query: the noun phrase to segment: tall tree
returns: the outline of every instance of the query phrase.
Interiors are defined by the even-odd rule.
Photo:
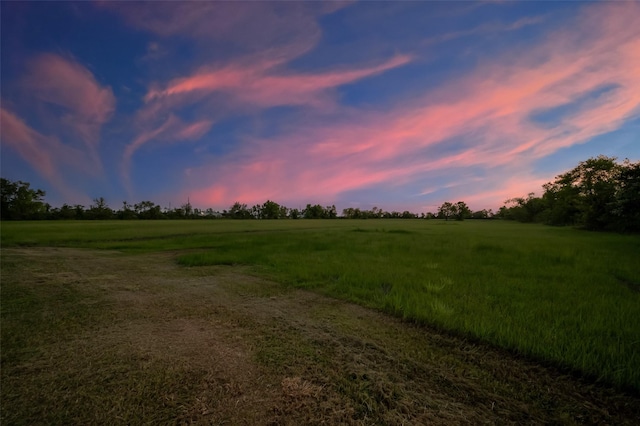
[[[77,219],[77,210],[73,207],[65,203],[59,210],[58,213],[57,218],[66,220],[73,219]]]
[[[161,207],[150,201],[142,201],[134,205],[135,212],[140,219],[159,219],[163,218]],[[184,208],[180,208],[182,215],[185,212]]]
[[[447,221],[455,216],[457,212],[456,205],[455,205],[450,202],[444,202],[438,209],[438,218],[443,219]]]
[[[114,215],[114,211],[108,207],[106,200],[102,197],[93,199],[93,203],[94,202],[86,212],[87,217],[88,219],[105,220],[112,219]]]
[[[301,215],[300,210],[296,208],[292,208],[289,212],[289,217],[292,219],[299,219]]]
[[[135,206],[133,206],[126,201],[123,201],[123,206],[121,210],[117,212],[117,215],[119,219],[126,220],[137,219],[138,217],[135,210],[134,211]]]
[[[326,216],[326,212],[324,208],[319,204],[313,205],[307,204],[306,208],[303,211],[303,217],[306,219],[316,219],[325,218]]]
[[[15,220],[36,219],[43,219],[47,210],[45,204],[42,200],[46,193],[42,190],[38,189],[31,189],[29,183],[21,181],[13,182],[4,178],[0,178],[0,217],[3,219]]]
[[[616,223],[616,228],[623,231],[631,231],[636,232],[640,231],[640,162],[631,163],[627,160],[623,163],[619,178],[619,185],[614,204],[613,213]]]
[[[455,219],[461,221],[465,219],[470,218],[472,213],[470,208],[468,207],[466,203],[462,201],[458,201],[455,206]]]
[[[260,217],[264,219],[278,219],[280,216],[280,206],[278,203],[268,200],[260,207]]]
[[[622,169],[615,159],[601,155],[581,162],[573,169],[556,177],[555,182],[544,185],[545,193],[543,197],[550,207],[549,222],[556,224],[576,224],[581,225],[588,229],[600,230],[606,228],[613,222],[612,207],[615,203],[619,177]]]
[[[250,210],[248,209],[247,205],[239,202],[235,202],[230,208],[228,212],[226,212],[226,216],[236,219],[249,219],[253,217]]]
[[[538,222],[543,221],[543,218],[548,216],[548,209],[546,199],[535,197],[535,193],[529,193],[527,198],[518,197],[507,200],[506,203],[513,205],[509,209],[508,218],[522,222]]]

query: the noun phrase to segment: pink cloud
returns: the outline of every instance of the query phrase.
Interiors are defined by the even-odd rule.
[[[128,181],[128,172],[133,154],[139,147],[165,133],[167,126],[173,126],[177,117],[172,112],[193,104],[214,92],[224,92],[229,99],[225,104],[227,111],[245,105],[251,108],[264,108],[282,105],[302,105],[319,106],[326,103],[324,93],[339,86],[381,73],[408,63],[412,58],[405,55],[399,55],[379,64],[366,68],[341,70],[315,74],[291,74],[285,75],[272,69],[274,62],[268,62],[233,64],[220,69],[213,70],[206,68],[189,77],[173,79],[164,88],[152,87],[145,97],[146,106],[137,113],[137,121],[142,131],[126,149],[124,155],[124,179]],[[208,131],[213,122],[204,120],[186,129],[181,130],[180,134],[194,133],[200,136]],[[172,129],[171,138],[180,139],[178,132]],[[168,114],[170,118],[159,125],[158,120]],[[203,116],[209,110],[205,107],[198,107]],[[216,111],[208,113],[215,116]]]
[[[3,146],[13,150],[51,183],[55,188],[67,197],[76,199],[83,198],[69,189],[61,175],[60,170],[62,167],[75,169],[86,174],[92,174],[91,167],[84,152],[80,150],[63,144],[56,137],[43,135],[29,126],[17,115],[3,107],[0,111],[0,138]]]
[[[237,87],[234,91],[236,96],[247,103],[265,107],[280,105],[312,105],[316,104],[322,92],[331,89],[382,73],[391,69],[405,65],[411,61],[411,57],[407,55],[398,55],[379,65],[361,69],[334,71],[312,75],[291,74],[283,75],[266,75],[252,81],[245,87]]]
[[[532,171],[533,163],[562,148],[583,143],[596,136],[618,128],[625,121],[638,116],[640,107],[640,27],[634,24],[640,21],[640,5],[636,3],[592,4],[570,25],[551,34],[545,41],[527,52],[513,51],[480,65],[475,71],[456,81],[451,81],[435,91],[406,103],[387,113],[344,111],[349,118],[331,125],[303,123],[288,135],[249,142],[244,150],[211,167],[191,171],[191,184],[201,181],[226,182],[199,190],[193,199],[206,205],[237,200],[255,202],[277,196],[286,200],[303,199],[308,193],[332,201],[342,193],[380,183],[391,185],[427,179],[436,171],[474,166],[508,172],[512,179],[487,179],[482,190],[477,186],[463,198],[479,203],[488,200],[501,204],[505,198],[524,195],[553,176],[538,177]],[[531,120],[532,113],[580,101],[553,126],[544,126]],[[585,100],[584,96],[608,85],[617,87],[600,96]],[[236,169],[244,178],[237,180],[223,179]],[[448,145],[452,139],[462,145],[452,153]],[[259,167],[242,167],[246,164],[263,165]]]
[[[522,174],[513,174],[513,178],[502,179],[498,182],[491,182],[491,186],[484,182],[474,187],[474,192],[470,194],[468,192],[463,194],[465,202],[475,210],[487,209],[491,209],[495,210],[504,204],[506,200],[516,197],[525,197],[532,192],[540,196],[542,192],[542,185],[548,182],[551,178],[541,178],[528,173]]]
[[[29,127],[24,121],[14,114],[3,107],[0,111],[0,120],[1,124],[0,129],[2,142],[11,148],[32,165],[37,170],[49,178],[54,178],[57,174],[56,168],[53,160],[43,148],[52,140]]]
[[[346,3],[304,3],[290,4],[284,7],[274,3],[200,3],[196,4],[162,3],[149,7],[145,4],[119,4],[107,3],[102,5],[117,11],[130,25],[147,30],[161,37],[184,37],[207,44],[205,51],[211,50],[211,43],[223,43],[231,45],[242,53],[224,64],[220,58],[205,60],[209,65],[199,67],[190,75],[174,78],[165,83],[152,83],[144,99],[146,105],[135,115],[138,134],[124,152],[124,178],[127,182],[132,156],[142,146],[166,133],[172,117],[176,118],[182,108],[196,106],[197,115],[218,120],[221,115],[283,105],[322,107],[335,107],[332,89],[404,65],[412,59],[406,55],[398,55],[386,61],[371,66],[306,74],[287,72],[283,68],[288,61],[308,51],[318,43],[321,33],[317,18],[343,7]],[[191,132],[200,133],[194,127]]]
[[[176,131],[173,137],[178,141],[183,140],[196,140],[200,138],[209,131],[213,123],[213,120],[203,120],[193,123],[189,124]]]
[[[102,87],[95,79],[91,72],[77,62],[52,54],[42,54],[33,59],[29,64],[26,74],[22,80],[23,87],[30,95],[44,102],[64,107],[69,113],[65,117],[73,127],[75,121],[80,121],[79,127],[75,129],[85,140],[95,142],[100,126],[109,120],[115,108],[115,100],[112,90],[108,87]]]
[[[53,131],[58,132],[68,130],[82,141],[89,153],[95,169],[101,169],[101,163],[97,151],[101,128],[111,117],[115,108],[115,99],[111,88],[101,86],[90,71],[74,60],[47,53],[38,56],[29,61],[25,74],[20,81],[20,85],[26,97],[34,100],[42,107],[38,109],[43,115],[43,119],[50,124]],[[61,106],[63,112],[58,112]]]
[[[229,66],[222,69],[214,71],[202,71],[190,77],[178,78],[171,81],[165,89],[151,88],[144,99],[149,102],[159,98],[196,92],[210,92],[218,90],[228,90],[232,88],[241,86],[255,76],[256,73],[252,70],[237,66]]]
[[[271,68],[276,64],[269,62],[232,65],[216,70],[202,70],[191,76],[172,80],[163,89],[151,88],[145,97],[145,101],[149,102],[160,98],[193,94],[199,97],[215,91],[226,92],[240,102],[259,107],[268,107],[282,105],[315,105],[321,96],[321,92],[393,69],[411,62],[411,57],[407,55],[398,55],[381,64],[366,68],[336,71],[314,74],[279,73]],[[174,106],[173,102],[169,101],[169,105]],[[183,101],[179,98],[176,103]]]

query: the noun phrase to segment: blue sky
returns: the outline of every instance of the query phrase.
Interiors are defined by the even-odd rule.
[[[506,199],[541,191],[541,185],[585,159],[601,154],[638,161],[640,153],[640,2],[511,2],[1,2],[1,174],[46,190],[50,204],[91,204],[93,198],[104,196],[113,208],[149,199],[163,206],[184,204],[188,198],[195,207],[224,210],[236,201],[252,205],[269,199],[290,207],[316,204],[417,212],[435,211],[442,202],[463,200],[474,210],[500,207]]]

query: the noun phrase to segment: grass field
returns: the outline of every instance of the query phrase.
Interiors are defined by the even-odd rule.
[[[255,267],[218,265],[185,268],[176,261],[181,252],[123,253],[119,251],[52,247],[4,247],[1,252],[2,267],[0,423],[14,425],[53,424],[214,424],[261,425],[544,424],[599,424],[636,425],[640,422],[640,396],[536,362],[473,339],[463,338],[425,326],[417,326],[376,310],[248,274]]]
[[[571,229],[493,221],[448,222],[411,220],[218,221],[103,222],[6,222],[2,224],[2,247],[49,246],[81,247],[116,250],[133,255],[154,252],[177,252],[177,262],[185,268],[212,265],[243,265],[244,271],[292,287],[304,288],[387,312],[402,318],[481,340],[531,358],[565,367],[614,385],[640,390],[640,237],[586,232]]]

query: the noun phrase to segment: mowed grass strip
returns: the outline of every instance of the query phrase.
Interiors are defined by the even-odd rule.
[[[639,397],[570,376],[491,347],[426,327],[416,327],[370,309],[244,274],[249,267],[212,266],[185,269],[172,261],[177,253],[152,253],[133,256],[111,251],[64,248],[2,248],[2,352],[0,422],[4,424],[319,424],[502,424],[544,423],[637,424],[640,417]]]
[[[585,232],[572,229],[501,222],[449,222],[409,220],[261,221],[221,221],[184,222],[22,223],[3,225],[3,245],[68,245],[142,252],[161,250],[187,250],[177,259],[184,266],[249,264],[252,273],[274,279],[286,285],[310,289],[397,315],[403,318],[480,339],[521,354],[576,370],[608,383],[640,390],[640,238],[636,236]]]

